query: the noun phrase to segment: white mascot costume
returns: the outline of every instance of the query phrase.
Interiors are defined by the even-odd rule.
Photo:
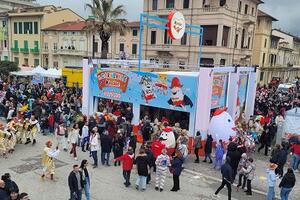
[[[162,133],[160,134],[160,138],[162,138],[162,143],[165,144],[167,151],[167,153],[169,156],[173,154],[175,150],[176,142],[174,133],[171,127],[168,127],[164,128]]]
[[[213,117],[211,119],[209,126],[209,133],[211,133],[213,138],[215,141],[219,141],[220,139],[224,142],[226,142],[228,141],[230,137],[235,137],[237,129],[236,129],[234,121],[227,111],[227,108],[223,109],[217,109],[214,113]]]

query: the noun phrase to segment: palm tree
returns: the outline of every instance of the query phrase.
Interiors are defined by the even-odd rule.
[[[87,25],[86,29],[91,30],[94,32],[98,32],[100,36],[101,42],[102,40],[101,53],[101,58],[103,59],[107,59],[108,50],[109,46],[108,47],[108,42],[113,32],[117,32],[124,33],[126,30],[126,25],[127,21],[126,19],[122,19],[121,16],[126,15],[125,7],[123,5],[119,5],[115,7],[113,5],[113,0],[92,0],[92,5],[90,4],[86,4],[86,7],[90,8],[90,9],[95,20],[89,23],[87,23]]]

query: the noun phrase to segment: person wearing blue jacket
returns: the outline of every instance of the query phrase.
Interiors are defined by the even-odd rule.
[[[275,191],[276,179],[275,170],[278,166],[277,164],[271,163],[270,162],[269,167],[267,171],[267,177],[268,187],[267,198],[265,199],[269,200],[273,200],[275,197]]]
[[[176,150],[175,155],[175,157],[173,159],[171,169],[172,169],[173,177],[173,186],[171,190],[171,191],[176,192],[179,190],[180,190],[180,186],[179,177],[182,171],[182,165],[184,160],[182,154],[179,150]]]

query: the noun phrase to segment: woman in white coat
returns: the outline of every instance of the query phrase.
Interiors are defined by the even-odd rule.
[[[94,161],[93,168],[97,168],[98,166],[98,158],[97,153],[100,148],[99,141],[99,135],[97,131],[93,130],[92,129],[92,133],[90,137],[90,150]]]
[[[71,143],[71,149],[70,154],[73,154],[75,160],[77,160],[77,154],[76,150],[77,142],[79,138],[79,127],[77,123],[73,125],[73,127],[68,136],[68,143]]]

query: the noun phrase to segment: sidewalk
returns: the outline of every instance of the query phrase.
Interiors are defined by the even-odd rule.
[[[267,182],[266,171],[268,163],[269,157],[265,157],[262,155],[257,154],[259,153],[255,153],[255,155],[253,155],[254,161],[256,165],[255,177],[253,181],[252,182],[252,186],[253,190],[257,190],[260,194],[266,194],[267,192]],[[208,163],[203,163],[201,158],[199,163],[194,163],[195,157],[192,153],[187,159],[184,165],[185,168],[187,172],[191,172],[192,173],[194,172],[202,174],[204,176],[209,179],[215,180],[219,179],[221,182],[221,175],[220,171],[213,169],[213,165]],[[297,183],[298,180],[300,180],[300,175],[299,173],[295,173],[296,177],[296,182],[295,186],[290,194],[289,199],[292,200],[298,200],[299,198],[300,188],[300,184]],[[275,189],[276,196],[280,198],[280,189],[278,186],[281,180],[277,180],[276,184],[277,186]],[[234,188],[232,192],[236,192],[236,188]],[[285,172],[287,171],[286,170],[288,163],[285,167]],[[235,182],[236,183],[238,179],[238,177],[237,176]],[[242,191],[240,190],[240,192],[244,192]]]

